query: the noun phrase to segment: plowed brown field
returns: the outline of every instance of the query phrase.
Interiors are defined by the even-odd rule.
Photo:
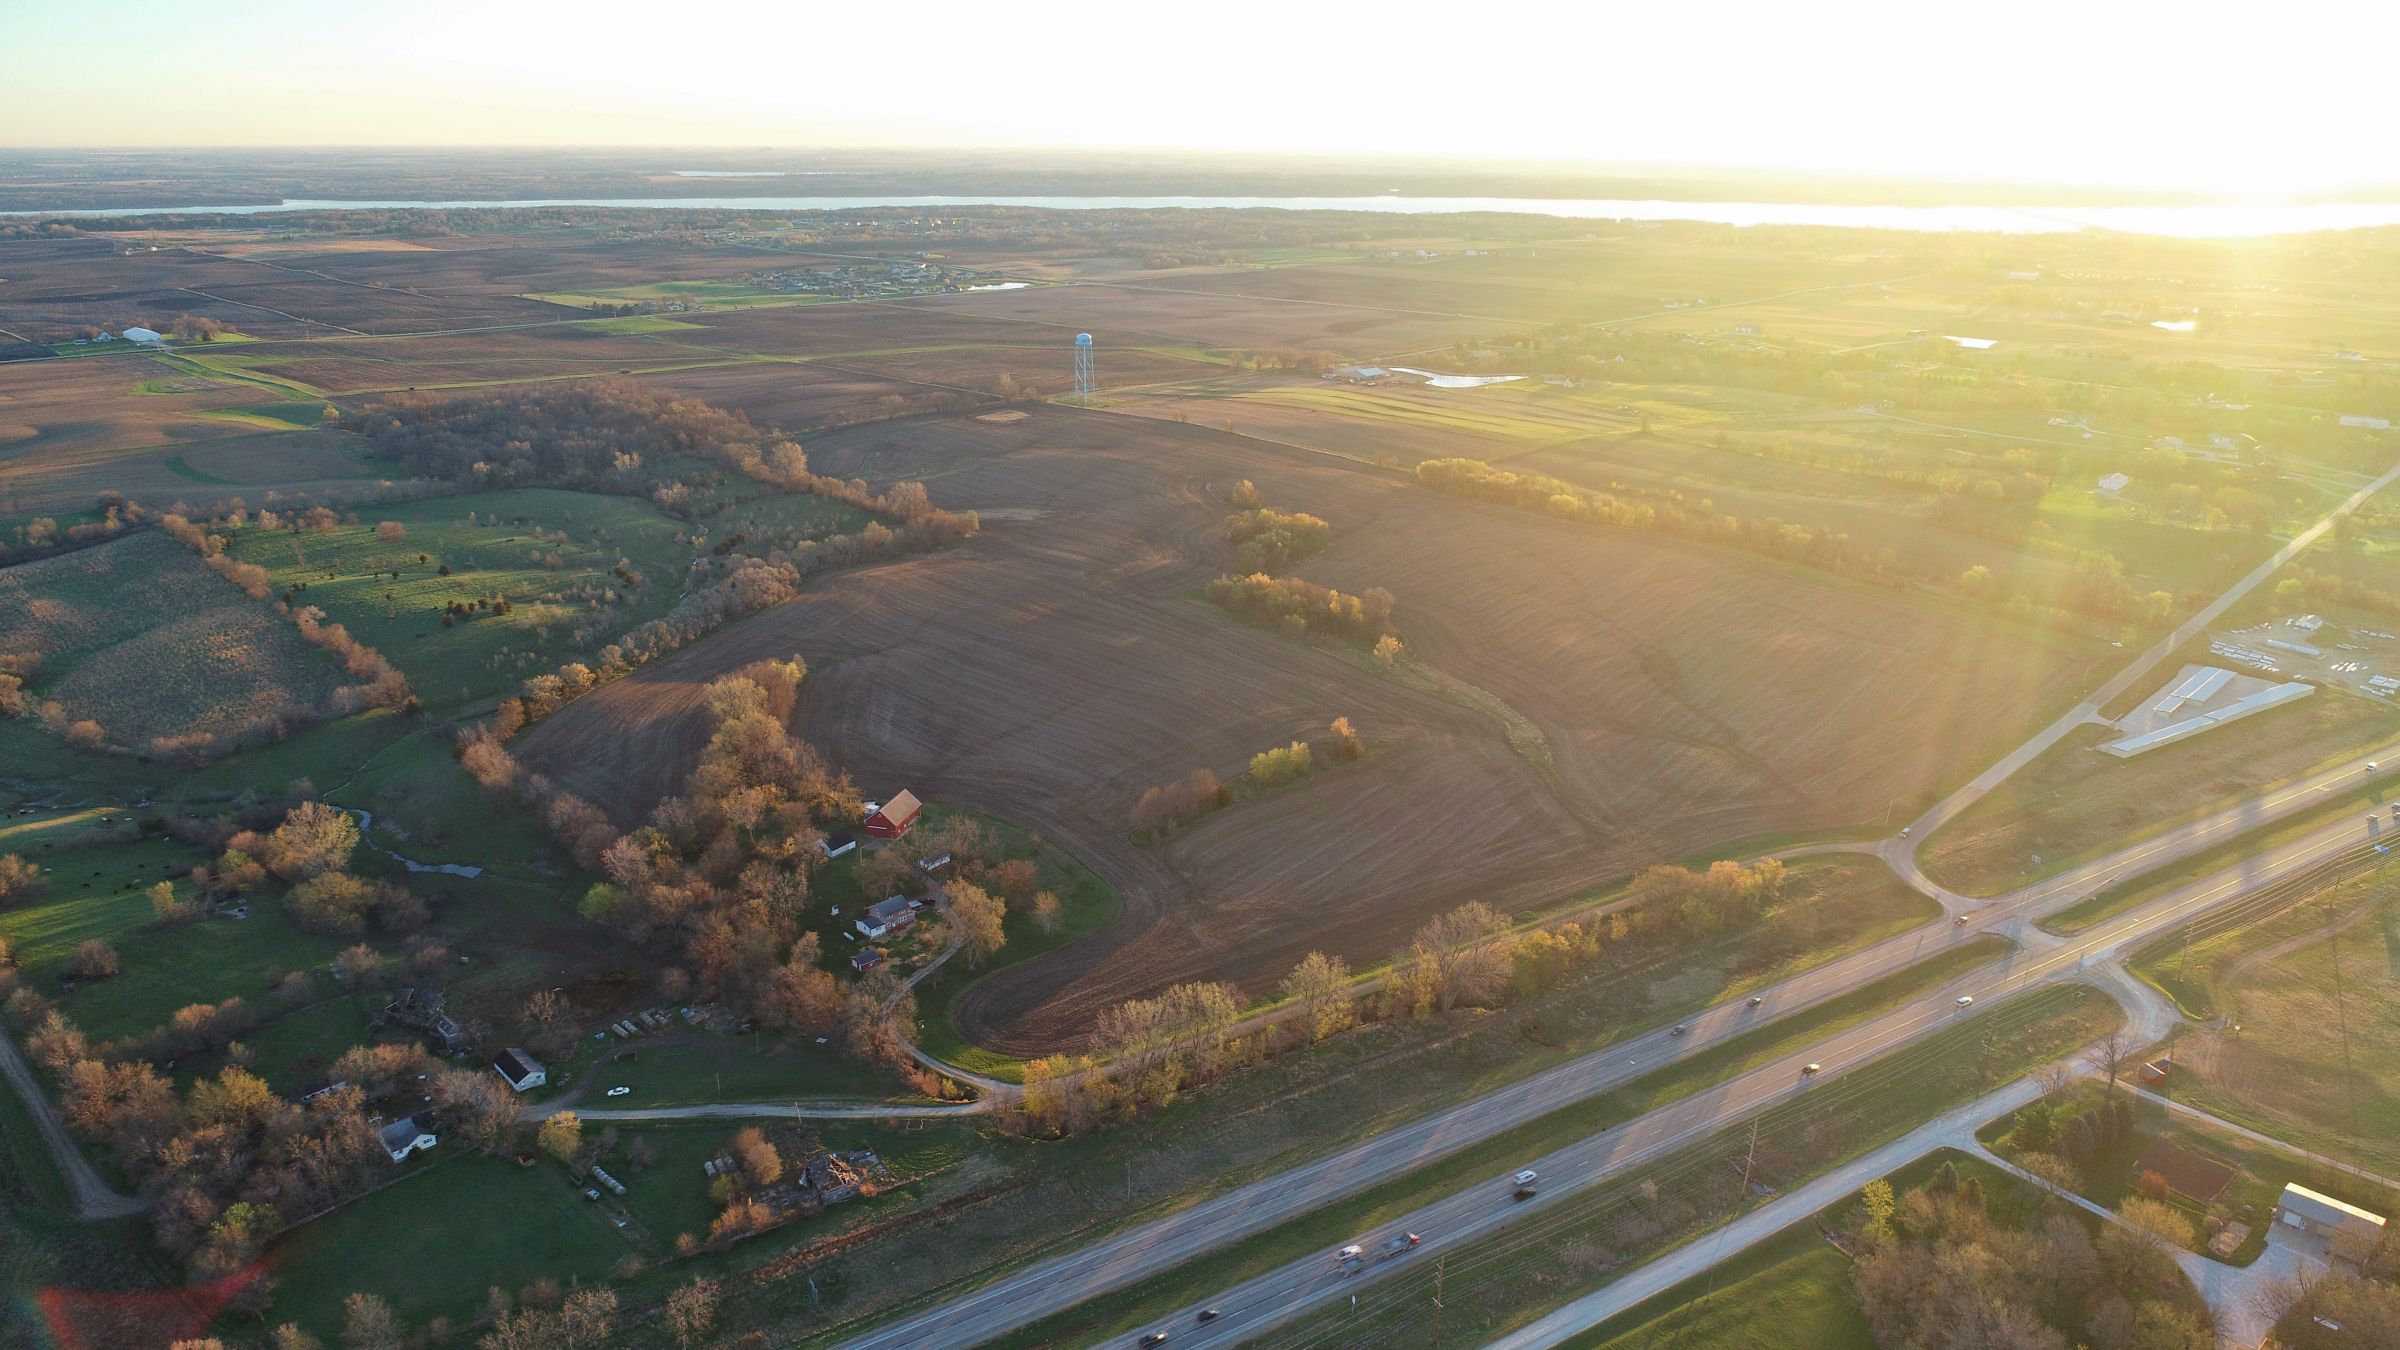
[[[1730,837],[1870,816],[1925,787],[2058,694],[2077,660],[2020,629],[1975,629],[1950,611],[1666,539],[1592,529],[1435,495],[1399,475],[1181,424],[1047,408],[1018,423],[957,418],[865,426],[812,439],[811,457],[825,472],[924,479],[941,505],[1003,511],[980,538],[940,554],[847,573],[562,710],[519,742],[528,763],[630,819],[676,782],[699,742],[698,693],[708,678],[764,655],[800,654],[812,667],[796,726],[875,795],[899,787],[1022,821],[1086,859],[1125,895],[1125,917],[1108,931],[975,985],[956,1009],[970,1035],[1020,1053],[1072,1042],[1106,1004],[1183,979],[1228,979],[1264,991],[1312,947],[1367,962],[1385,956],[1430,914],[1476,897],[1519,908]],[[1504,698],[1548,737],[1556,770],[1542,771],[1511,749],[1499,719],[1225,617],[1192,594],[1224,565],[1222,490],[1247,476],[1274,502],[1333,520],[1337,546],[1298,572],[1345,588],[1390,587],[1411,645],[1442,670]],[[1239,803],[1152,849],[1127,839],[1125,813],[1142,789],[1205,765],[1231,778],[1254,750],[1320,731],[1334,715],[1349,715],[1377,748],[1366,760]]]

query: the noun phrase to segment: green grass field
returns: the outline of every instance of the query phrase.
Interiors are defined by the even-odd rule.
[[[1563,1343],[1581,1350],[1777,1350],[1803,1345],[1814,1350],[1875,1350],[1875,1342],[1850,1291],[1851,1261],[1810,1228],[1800,1225],[1717,1266],[1701,1286],[1683,1285],[1623,1316]]]
[[[2377,876],[2351,882],[2323,897],[2257,923],[2200,939],[2196,944],[2160,943],[2142,955],[2141,974],[2227,1020],[2222,1029],[2197,1028],[2177,1040],[2171,1093],[2205,1110],[2321,1153],[2385,1172],[2400,1172],[2400,896],[2390,878]]]
[[[603,1206],[586,1201],[562,1168],[547,1159],[524,1170],[507,1160],[470,1153],[446,1155],[438,1149],[394,1169],[399,1180],[286,1237],[269,1254],[270,1267],[282,1281],[272,1314],[331,1337],[341,1327],[341,1301],[351,1293],[369,1289],[389,1299],[398,1315],[415,1325],[440,1313],[472,1320],[487,1288],[516,1291],[542,1277],[565,1284],[598,1282],[638,1247],[612,1227]]]
[[[60,998],[59,1008],[94,1040],[142,1034],[162,1024],[180,1007],[237,996],[264,1010],[269,980],[286,972],[323,966],[347,941],[302,933],[290,922],[278,897],[254,896],[247,920],[212,919],[173,929],[154,928],[147,891],[170,863],[179,871],[204,859],[180,845],[158,839],[30,851],[53,875],[51,894],[39,904],[0,913],[0,928],[38,988],[57,995],[65,963],[78,944],[93,937],[107,941],[118,953],[122,972],[112,979],[85,984]],[[190,895],[189,882],[177,881],[178,893]]]
[[[720,1036],[694,1032],[678,1023],[654,1040],[583,1037],[572,1057],[553,1066],[552,1088],[582,1087],[581,1105],[591,1107],[654,1107],[719,1102],[789,1102],[802,1099],[912,1100],[912,1095],[890,1069],[859,1060],[832,1044],[820,1046],[807,1039],[779,1037],[765,1032],[743,1036]],[[608,1098],[602,1094],[615,1085],[634,1089],[625,1098]]]
[[[680,526],[637,499],[529,488],[375,506],[356,523],[320,532],[242,530],[229,548],[235,558],[267,568],[278,591],[318,608],[401,668],[427,707],[446,709],[495,698],[569,660],[590,660],[609,639],[671,607],[677,595],[682,555],[674,541]],[[504,616],[485,609],[443,626],[447,605],[506,599],[512,611]],[[381,522],[398,522],[406,537],[388,543],[377,535]],[[622,557],[643,582],[632,587],[612,571]]]
[[[2049,876],[2266,791],[2317,769],[2400,741],[2400,711],[2372,700],[2324,689],[2313,697],[2129,759],[2118,759],[2091,748],[2119,734],[2102,727],[2082,727],[1955,817],[1927,840],[1920,858],[1929,876],[1968,895],[1991,895]],[[2173,668],[2159,682],[2173,681]]]
[[[555,880],[567,865],[546,831],[525,812],[497,808],[456,762],[453,742],[442,726],[422,726],[358,762],[350,773],[325,781],[328,801],[372,812],[374,823],[365,841],[421,863],[464,863],[518,878]]]
[[[2300,838],[2345,818],[2379,810],[2387,794],[2382,787],[2360,787],[2345,793],[2326,793],[2324,801],[2267,826],[2233,836],[2168,866],[2094,892],[2081,901],[2041,920],[2043,929],[2063,935],[2077,933],[2164,896],[2174,890],[2266,850]],[[2308,884],[2304,879],[2284,882],[2276,889]],[[2327,866],[2346,868],[2350,865],[2337,860]]]

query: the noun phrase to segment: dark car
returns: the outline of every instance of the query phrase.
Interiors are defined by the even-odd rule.
[[[1137,1345],[1145,1347],[1161,1345],[1168,1340],[1168,1334],[1164,1331],[1154,1331],[1141,1338]]]
[[[1207,1308],[1199,1312],[1196,1320],[1203,1323],[1212,1322],[1222,1316],[1221,1310],[1216,1308]]]
[[[1683,1024],[1678,1024],[1672,1027],[1670,1034],[1675,1037],[1680,1037],[1686,1035],[1688,1031],[1688,1027]]]

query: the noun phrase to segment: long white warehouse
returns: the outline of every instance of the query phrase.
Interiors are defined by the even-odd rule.
[[[2313,685],[2295,681],[2283,683],[2247,696],[2221,709],[2181,721],[2138,735],[2103,744],[2098,749],[2125,759],[2201,732],[2304,697],[2316,691]]]

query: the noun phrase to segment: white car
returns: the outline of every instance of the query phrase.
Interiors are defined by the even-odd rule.
[[[631,1087],[619,1085],[607,1090],[606,1096],[613,1098],[629,1095],[631,1091]]]
[[[1973,996],[1969,995],[1959,997],[1956,1001],[1956,1006],[1960,1008],[1965,1008],[1971,1006],[1974,1002]]]

